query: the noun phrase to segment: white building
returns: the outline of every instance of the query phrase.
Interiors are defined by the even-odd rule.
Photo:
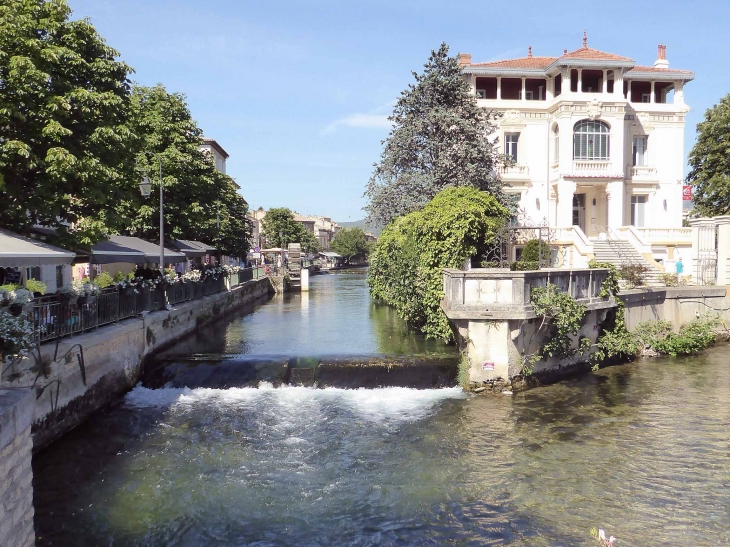
[[[212,154],[215,166],[218,171],[226,175],[226,161],[229,155],[220,145],[217,141],[211,138],[203,137],[200,149]]]
[[[583,48],[555,57],[533,56],[529,47],[527,57],[495,62],[472,63],[470,54],[459,54],[460,65],[481,106],[500,113],[498,136],[503,152],[511,157],[515,164],[502,168],[501,177],[511,187],[506,190],[519,194],[520,207],[534,223],[548,222],[566,245],[572,244],[570,264],[580,265],[592,257],[595,243],[612,237],[628,241],[643,258],[673,263],[676,251],[681,255],[691,242],[690,229],[682,229],[682,194],[685,118],[689,109],[684,100],[684,85],[695,77],[692,72],[669,68],[665,46],[659,45],[658,57],[652,66],[639,66],[633,59],[589,48],[584,33]]]

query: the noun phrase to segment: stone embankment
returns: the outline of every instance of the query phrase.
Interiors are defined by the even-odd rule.
[[[33,443],[36,451],[79,424],[100,408],[114,401],[138,382],[145,360],[153,354],[197,329],[201,325],[218,319],[248,303],[274,291],[268,278],[247,282],[229,291],[182,303],[172,308],[129,319],[76,336],[41,345],[40,355],[27,360],[26,370],[16,372],[11,382],[5,381],[3,387],[34,387],[38,397],[33,420]]]
[[[31,425],[34,418],[35,394],[31,389],[0,389],[0,546],[26,547],[34,545],[35,539],[33,520],[34,511],[33,506],[32,473],[31,464],[33,443],[31,436]]]

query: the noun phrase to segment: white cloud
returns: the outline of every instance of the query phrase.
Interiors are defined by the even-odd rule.
[[[337,120],[326,127],[321,131],[321,135],[333,134],[339,127],[370,128],[390,128],[392,124],[388,119],[387,114],[368,114],[356,113]]]

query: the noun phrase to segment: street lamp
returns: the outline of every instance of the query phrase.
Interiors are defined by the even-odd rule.
[[[160,205],[160,217],[159,221],[160,239],[160,255],[159,268],[162,275],[164,276],[164,201],[163,190],[162,167],[160,155],[155,155],[159,164]],[[143,197],[148,197],[151,193],[151,183],[145,171],[139,185],[140,191]]]

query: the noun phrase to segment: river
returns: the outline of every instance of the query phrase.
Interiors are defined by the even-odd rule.
[[[258,386],[217,389],[197,387],[135,388],[126,397],[36,455],[33,462],[37,545],[210,545],[293,546],[459,545],[574,546],[594,545],[589,529],[600,526],[619,538],[618,546],[730,546],[730,352],[725,344],[694,358],[642,360],[511,396],[471,396],[456,388],[421,390],[403,388],[357,389]],[[311,294],[279,296],[172,349],[173,353],[247,355],[453,355],[454,351],[411,334],[389,310],[369,302],[364,274],[336,274],[313,277]]]

